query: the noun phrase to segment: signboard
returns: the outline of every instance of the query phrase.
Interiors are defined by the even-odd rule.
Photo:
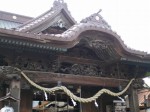
[[[126,105],[124,101],[119,100],[115,100],[113,101],[114,107],[114,112],[126,112]]]

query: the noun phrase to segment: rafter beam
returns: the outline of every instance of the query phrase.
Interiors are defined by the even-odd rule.
[[[87,76],[77,75],[67,74],[57,73],[45,72],[29,71],[24,71],[29,78],[33,81],[37,83],[48,83],[46,84],[56,83],[61,80],[62,84],[67,84],[84,85],[95,86],[112,87],[117,87],[121,84],[127,84],[128,82],[128,80],[123,79],[109,78],[103,77]]]
[[[59,55],[59,61],[62,62],[76,63],[81,64],[104,64],[104,61],[102,61],[91,59],[80,58],[76,57],[66,56],[61,55],[60,57]]]

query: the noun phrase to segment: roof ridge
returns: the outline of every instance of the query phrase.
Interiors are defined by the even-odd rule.
[[[111,26],[106,22],[100,14],[101,10],[102,11],[101,8],[98,12],[93,14],[88,17],[86,17],[86,18],[81,20],[81,23],[90,23],[99,25],[104,28],[111,30]]]
[[[35,18],[30,21],[29,21],[26,23],[22,25],[15,29],[18,31],[26,31],[27,29],[31,29],[30,28],[39,24],[45,20],[47,20],[47,19],[52,17],[56,14],[57,14],[63,9],[64,9],[73,22],[76,23],[76,22],[72,16],[71,16],[70,12],[67,7],[67,4],[62,0],[55,0],[53,4],[53,7],[49,10],[39,16]]]
[[[25,16],[14,13],[4,11],[0,11],[0,19],[3,20],[7,21],[16,22],[21,24],[25,23],[25,22],[30,20],[34,18],[26,16]]]
[[[1,10],[0,13],[3,13],[13,15],[22,17],[32,19],[33,17],[28,16],[15,13],[4,11]]]

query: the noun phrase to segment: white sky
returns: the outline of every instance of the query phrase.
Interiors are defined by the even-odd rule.
[[[102,10],[101,14],[106,21],[111,25],[112,29],[117,32],[128,47],[138,50],[145,51],[150,53],[150,30],[149,32],[150,26],[150,0],[64,0],[68,5],[68,9],[69,9],[72,15],[78,22],[82,19],[87,17],[92,14],[96,12],[100,9],[102,9]],[[0,10],[15,13],[33,17],[35,17],[48,10],[52,7],[52,4],[54,0],[0,0]]]
[[[150,77],[147,77],[143,79],[148,86],[150,87]]]

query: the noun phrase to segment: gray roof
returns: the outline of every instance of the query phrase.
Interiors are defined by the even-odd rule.
[[[3,11],[0,11],[0,20],[4,20],[18,23],[22,24],[34,18],[30,17],[29,17],[17,14]]]
[[[127,47],[124,43],[119,35],[111,29],[110,25],[105,21],[102,17],[99,12],[95,13],[88,17],[84,19],[79,23],[77,24],[71,16],[68,10],[66,4],[62,1],[64,0],[56,0],[54,3],[52,8],[48,11],[36,18],[32,19],[28,22],[22,25],[16,29],[14,30],[0,29],[0,34],[3,35],[11,35],[10,37],[3,39],[3,37],[0,41],[4,43],[8,42],[14,44],[18,44],[19,40],[13,41],[7,39],[11,38],[18,39],[27,40],[28,42],[24,43],[25,46],[32,46],[34,45],[28,41],[32,42],[39,44],[36,46],[41,48],[46,49],[53,46],[54,47],[59,49],[60,48],[66,49],[71,48],[79,43],[80,43],[81,39],[85,39],[88,40],[87,44],[94,49],[98,50],[98,51],[99,55],[101,53],[99,51],[103,51],[104,50],[99,48],[103,48],[103,45],[112,45],[111,47],[109,47],[108,47],[110,52],[112,53],[116,56],[114,51],[117,51],[120,56],[122,56],[121,60],[130,60],[126,58],[126,55],[130,55],[131,59],[133,57],[137,57],[135,61],[144,60],[149,61],[150,57],[150,55],[145,52],[134,50]],[[43,34],[38,32],[49,27],[62,18],[64,15],[65,17],[64,21],[65,20],[67,19],[67,23],[68,22],[72,23],[72,27],[69,28],[64,32],[60,34]],[[93,30],[94,32],[95,30],[94,35],[91,35]],[[113,46],[114,50],[113,52],[111,48]],[[20,45],[23,45],[21,41]]]
[[[21,23],[11,22],[13,21],[0,20],[0,28],[9,29],[15,28],[19,26],[20,24],[21,26]]]
[[[63,20],[63,22],[67,23],[66,27],[67,29],[71,27],[72,25],[76,24],[76,21],[74,19],[71,15],[67,7],[67,4],[62,0],[55,0],[53,4],[53,7],[51,9],[37,17],[26,23],[17,28],[16,30],[22,32],[40,33],[41,31],[46,29],[51,26],[55,24],[55,23]]]
[[[30,17],[28,17],[26,16],[20,15],[13,13],[6,12],[2,11],[0,11],[0,28],[9,29],[15,28],[21,25],[22,24],[23,24],[33,18]]]

